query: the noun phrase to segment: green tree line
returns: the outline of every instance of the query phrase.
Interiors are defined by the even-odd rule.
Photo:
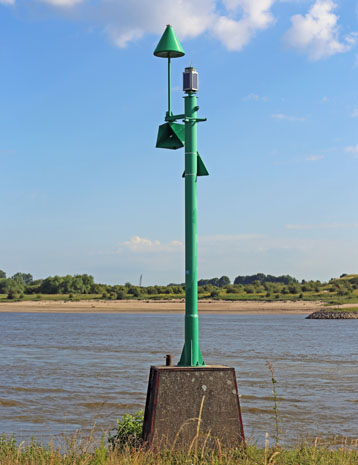
[[[338,278],[333,278],[325,284],[318,281],[299,281],[295,278],[288,275],[276,276],[258,273],[253,275],[237,276],[232,284],[228,276],[225,276],[198,280],[198,290],[199,298],[203,299],[208,298],[233,300],[256,299],[270,300],[277,299],[314,299],[329,300],[333,298],[350,302],[354,299],[358,300],[358,275],[342,275]],[[184,298],[185,294],[185,285],[172,283],[165,286],[156,285],[152,286],[135,286],[128,282],[123,285],[112,285],[95,283],[93,276],[86,274],[55,276],[34,280],[30,273],[19,272],[8,278],[4,270],[0,270],[0,294],[8,299],[39,298],[43,295],[60,295],[72,298],[92,298],[115,299],[161,299]]]

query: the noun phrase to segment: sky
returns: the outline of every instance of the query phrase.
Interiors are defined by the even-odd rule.
[[[358,159],[358,2],[352,0],[0,0],[0,267],[10,276],[19,271],[32,273],[35,278],[89,272],[97,282],[138,284],[141,273],[144,285],[184,282],[184,152],[154,148],[158,126],[163,123],[167,104],[166,60],[152,55],[167,23],[172,25],[187,55],[172,61],[173,88],[172,103],[174,113],[183,113],[182,70],[191,63],[199,72],[199,116],[208,120],[198,126],[198,148],[210,175],[198,179],[199,278],[253,274],[259,272],[325,281],[344,273],[358,273],[357,163]]]

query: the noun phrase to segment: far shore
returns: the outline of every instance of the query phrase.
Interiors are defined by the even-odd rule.
[[[159,313],[184,313],[185,305],[183,300],[159,301],[132,300],[108,301],[104,300],[58,301],[43,300],[39,301],[4,302],[0,303],[0,313],[8,312],[15,313],[109,313],[149,314]],[[278,301],[273,302],[251,301],[236,301],[232,302],[228,301],[205,300],[199,302],[198,308],[201,314],[308,314],[319,310],[324,307],[324,303],[315,301]]]

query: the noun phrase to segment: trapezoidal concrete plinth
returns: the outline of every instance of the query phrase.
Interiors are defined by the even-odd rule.
[[[244,441],[244,435],[235,372],[234,368],[218,365],[201,367],[174,367],[152,366],[150,372],[143,428],[143,438],[149,448],[160,449],[168,448],[187,450],[199,447],[211,448],[216,447],[237,447]]]

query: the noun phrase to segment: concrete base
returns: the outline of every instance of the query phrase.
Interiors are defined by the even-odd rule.
[[[220,446],[227,447],[238,447],[244,439],[244,434],[234,368],[219,365],[217,366],[193,367],[174,367],[152,366],[150,372],[143,428],[143,439],[151,449],[168,448],[187,450],[199,447],[211,448]]]

